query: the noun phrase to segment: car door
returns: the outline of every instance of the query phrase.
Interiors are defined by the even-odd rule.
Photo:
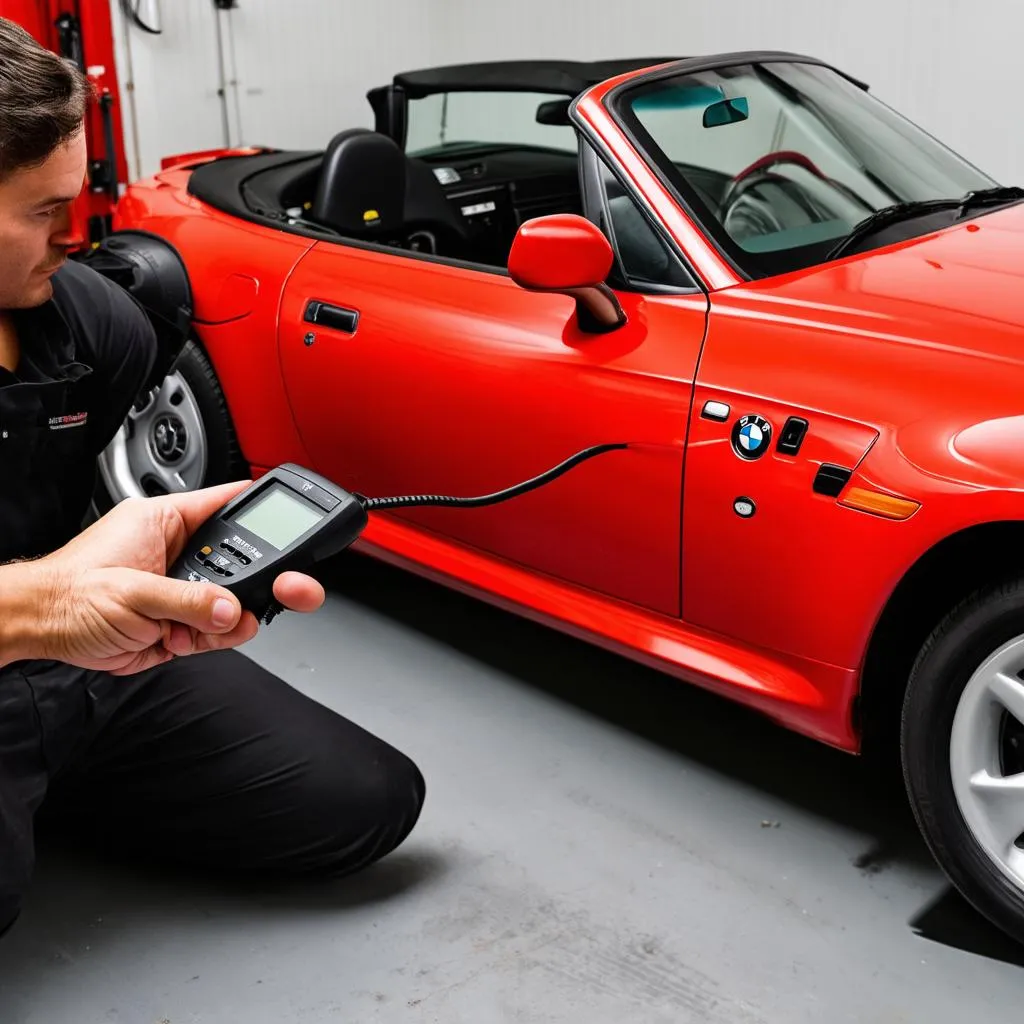
[[[664,293],[619,290],[628,323],[609,334],[586,334],[576,326],[572,298],[524,291],[503,272],[396,252],[320,242],[303,257],[285,287],[280,316],[280,357],[297,425],[315,468],[341,485],[369,496],[428,493],[467,496],[491,493],[535,476],[588,446],[634,441],[642,447],[599,455],[542,488],[498,505],[473,509],[409,508],[386,513],[435,534],[546,575],[669,615],[679,614],[680,521],[684,448],[696,365],[705,326],[706,296],[690,286]]]

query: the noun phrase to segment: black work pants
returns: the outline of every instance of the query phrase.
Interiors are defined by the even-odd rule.
[[[342,876],[368,865],[398,847],[417,821],[426,791],[420,771],[404,754],[291,687],[236,650],[178,659],[138,676],[116,677],[52,662],[22,662],[0,671],[0,934],[16,919],[33,871],[36,817],[40,814],[66,833],[119,850],[242,875]]]

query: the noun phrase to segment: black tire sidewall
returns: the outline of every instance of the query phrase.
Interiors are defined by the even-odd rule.
[[[239,453],[235,433],[224,395],[209,360],[195,342],[189,341],[170,372],[179,372],[191,391],[199,409],[206,437],[207,461],[202,486],[210,486],[235,480],[245,472]]]
[[[1003,645],[1024,633],[1024,581],[1016,580],[976,595],[949,616],[924,646],[912,672],[904,703],[902,727],[902,750],[905,781],[915,817],[932,854],[956,888],[979,911],[1016,940],[1024,943],[1024,893],[1013,885],[987,855],[964,820],[954,791],[950,761],[950,749],[953,721],[966,684],[982,663]]]

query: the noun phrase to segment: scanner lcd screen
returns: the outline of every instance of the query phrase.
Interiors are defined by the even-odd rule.
[[[280,550],[284,550],[321,519],[324,515],[279,487],[270,487],[268,493],[250,505],[240,514],[234,517],[236,522],[251,533]]]

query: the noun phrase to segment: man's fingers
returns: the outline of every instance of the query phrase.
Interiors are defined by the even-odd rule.
[[[170,653],[179,657],[186,656],[194,653],[196,642],[196,630],[180,623],[175,622],[169,624],[168,632],[163,641],[163,647]]]
[[[212,584],[181,581],[149,573],[126,570],[128,583],[122,595],[133,611],[152,620],[168,620],[207,633],[227,633],[238,624],[242,610],[237,598],[225,589]]]
[[[323,586],[310,576],[292,571],[281,573],[274,581],[273,590],[274,596],[284,607],[297,612],[312,612],[318,610],[325,601],[325,592]]]
[[[128,662],[106,668],[105,671],[114,676],[127,676],[151,669],[170,660],[172,656],[170,652],[156,647],[151,647],[139,653]]]
[[[259,624],[254,614],[245,610],[236,626],[227,633],[213,634],[199,634],[196,638],[194,653],[203,653],[208,651],[229,649],[240,646],[248,642],[258,634]]]

